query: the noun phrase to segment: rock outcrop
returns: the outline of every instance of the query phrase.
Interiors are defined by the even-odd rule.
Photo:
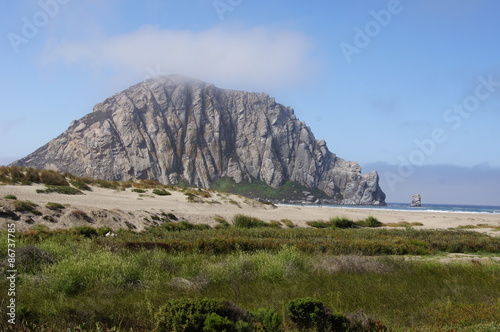
[[[289,180],[309,188],[318,188],[332,198],[332,202],[342,204],[385,205],[385,195],[379,187],[379,178],[377,173],[362,174],[358,163],[342,159],[329,151],[324,140],[316,140],[309,127],[297,119],[292,108],[281,105],[266,94],[219,89],[212,84],[193,79],[170,75],[147,80],[118,93],[95,106],[92,112],[80,119],[72,122],[66,131],[33,153],[11,164],[72,173],[79,176],[87,176],[109,180],[154,179],[166,184],[187,183],[206,188],[219,179],[226,177],[233,179],[237,183],[259,179],[276,189]]]
[[[413,207],[421,207],[421,195],[418,193],[416,193],[412,195],[412,201],[410,206]]]

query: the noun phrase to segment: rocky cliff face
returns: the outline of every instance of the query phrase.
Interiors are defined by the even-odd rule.
[[[309,127],[295,117],[293,109],[276,103],[274,99],[265,94],[220,89],[208,83],[172,75],[144,81],[97,104],[91,113],[73,122],[66,131],[33,153],[12,164],[70,172],[76,175],[115,180],[151,178],[166,184],[176,184],[181,181],[207,188],[215,181],[223,177],[229,177],[238,183],[244,180],[260,179],[276,189],[289,180],[310,188],[319,188],[339,204],[385,205],[385,195],[378,186],[378,173],[361,174],[361,169],[357,162],[345,161],[329,151],[324,140],[316,141]]]

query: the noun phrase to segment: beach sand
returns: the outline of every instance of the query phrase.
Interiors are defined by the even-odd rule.
[[[143,195],[129,191],[119,191],[94,187],[83,195],[44,194],[36,193],[36,189],[45,189],[43,185],[21,186],[0,186],[0,199],[6,195],[15,195],[18,200],[29,200],[39,205],[39,209],[44,215],[52,212],[44,207],[47,202],[53,202],[70,205],[60,215],[60,220],[48,221],[41,216],[33,216],[15,221],[18,230],[28,229],[35,224],[42,223],[51,228],[65,228],[85,224],[96,227],[107,226],[114,228],[124,227],[124,222],[135,225],[136,229],[140,230],[155,223],[147,220],[152,214],[172,213],[182,220],[198,223],[216,224],[213,217],[220,216],[229,221],[237,214],[244,214],[259,218],[265,221],[289,219],[298,226],[307,227],[306,222],[316,220],[328,220],[332,217],[345,217],[355,220],[364,219],[370,215],[384,223],[415,222],[422,223],[424,226],[415,226],[414,229],[446,229],[469,225],[475,226],[480,225],[500,226],[500,214],[435,212],[421,211],[400,211],[377,209],[359,209],[347,207],[295,206],[286,205],[273,207],[239,196],[213,192],[209,198],[205,198],[203,203],[192,203],[187,201],[187,197],[183,192],[171,191],[171,196],[161,196],[153,195],[150,190]],[[91,223],[66,217],[72,210],[83,210],[95,220]],[[474,228],[473,231],[483,232],[495,236],[500,236],[500,232],[489,228]],[[5,230],[7,222],[12,222],[11,219],[0,217],[1,227]],[[9,207],[10,200],[1,199],[4,209]],[[98,218],[106,214],[108,218]]]

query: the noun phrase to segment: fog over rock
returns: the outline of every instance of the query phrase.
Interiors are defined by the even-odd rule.
[[[181,180],[190,184],[206,188],[219,178],[228,177],[237,182],[259,179],[276,189],[289,180],[310,188],[318,188],[332,198],[332,202],[344,204],[385,205],[385,195],[379,187],[379,177],[376,171],[363,175],[358,163],[344,160],[329,151],[324,140],[316,140],[309,127],[297,119],[292,108],[276,103],[274,99],[265,94],[220,89],[209,83],[174,75],[168,75],[146,80],[108,98],[94,107],[93,111],[82,118],[72,122],[66,131],[36,151],[12,164],[39,168],[53,169],[81,176],[87,176],[109,180],[154,179],[166,184],[177,184]]]

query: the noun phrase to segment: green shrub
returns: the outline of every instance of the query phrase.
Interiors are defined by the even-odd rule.
[[[107,227],[101,227],[97,229],[97,235],[101,236],[105,236],[108,233],[113,231],[112,228],[105,226]]]
[[[216,228],[223,228],[230,227],[230,225],[224,217],[216,215],[216,216],[213,217],[214,221],[218,223],[219,224],[214,227]]]
[[[203,330],[205,332],[214,332],[227,331],[225,332],[233,331],[235,330],[235,326],[234,322],[233,322],[226,317],[221,316],[216,313],[211,313],[206,316],[204,323]]]
[[[336,228],[344,228],[342,229],[349,228],[355,228],[356,226],[356,224],[351,220],[347,218],[343,217],[334,217],[329,220],[330,225]]]
[[[138,188],[134,188],[130,190],[133,192],[140,193],[146,193],[146,190]]]
[[[65,209],[65,206],[59,203],[52,202],[48,202],[45,207],[51,210],[61,210]]]
[[[85,182],[80,179],[75,179],[77,180],[70,180],[70,184],[76,188],[80,190],[88,191],[92,191],[91,187],[86,184]]]
[[[293,228],[297,226],[289,219],[281,219],[280,222],[285,225],[285,226],[289,228]]]
[[[7,195],[3,197],[5,198],[4,199],[18,200],[16,199],[18,198],[14,195]]]
[[[280,221],[275,220],[271,220],[268,224],[269,227],[280,228],[282,227],[282,225]]]
[[[20,212],[28,212],[32,213],[36,215],[41,215],[42,213],[36,209],[38,205],[30,201],[23,201],[17,200],[15,201],[14,202],[14,210]]]
[[[153,193],[160,196],[164,196],[171,195],[171,193],[163,189],[155,189],[154,188]]]
[[[88,238],[92,237],[93,236],[97,236],[98,234],[97,230],[95,228],[87,226],[81,226],[79,227],[74,227],[73,229],[76,233],[84,236]]]
[[[325,307],[322,302],[312,298],[298,298],[287,303],[287,312],[290,318],[297,326],[300,330],[313,329],[316,331],[347,331],[349,323],[346,317],[342,316],[343,315],[332,314],[330,310]]]
[[[363,220],[360,220],[354,223],[358,226],[365,227],[381,227],[383,224],[376,218],[372,216],[370,216]]]
[[[57,172],[52,170],[42,170],[40,173],[40,181],[45,184],[47,185],[56,186],[69,186],[69,185],[64,176]]]
[[[56,193],[70,195],[83,195],[84,193],[80,190],[79,189],[68,186],[67,186],[46,185],[46,189],[45,190],[41,189],[37,189],[36,192],[39,193]]]
[[[263,220],[253,217],[240,214],[237,214],[233,219],[233,225],[236,227],[245,228],[249,228],[264,227],[269,226]]]
[[[307,221],[306,224],[312,227],[317,228],[325,228],[329,227],[329,224],[327,222],[321,221]]]
[[[279,332],[283,330],[281,328],[282,324],[282,318],[277,311],[271,308],[262,308],[254,311],[250,312],[250,314],[254,321],[260,323],[266,332]]]
[[[25,176],[26,182],[32,182],[39,183],[40,181],[40,176],[39,171],[31,168],[28,168],[26,171]]]
[[[324,325],[326,316],[325,308],[322,302],[311,298],[300,298],[289,301],[287,305],[287,312],[291,320],[296,324],[299,329],[308,329],[319,328],[320,325]]]
[[[247,314],[244,310],[227,301],[216,300],[212,299],[194,299],[184,298],[170,301],[160,308],[155,316],[156,324],[156,331],[161,332],[174,331],[178,332],[203,331],[242,331],[249,330],[247,326],[245,330],[245,324],[248,319]]]

